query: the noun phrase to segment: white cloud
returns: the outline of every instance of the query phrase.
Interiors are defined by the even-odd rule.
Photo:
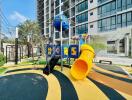
[[[12,14],[11,16],[10,14],[10,19],[16,21],[20,22],[21,23],[27,20],[28,18],[16,11],[15,10]]]

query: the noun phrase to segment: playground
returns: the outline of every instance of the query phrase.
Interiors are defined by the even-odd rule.
[[[79,36],[78,43],[74,44],[69,42],[69,44],[63,44],[62,33],[62,32],[66,30],[70,27],[68,21],[68,19],[64,16],[57,16],[54,20],[54,25],[56,29],[60,32],[61,36],[61,40],[59,44],[46,44],[46,50],[45,48],[46,54],[45,59],[45,63],[42,64],[38,63],[39,61],[34,64],[34,62],[30,64],[29,63],[25,64],[12,65],[8,66],[4,66],[2,67],[6,69],[1,73],[0,82],[1,80],[0,87],[0,100],[127,100],[125,99],[130,100],[132,99],[132,80],[130,76],[119,66],[111,64],[113,63],[107,64],[103,64],[98,62],[94,62],[94,59],[96,55],[95,51],[92,46],[90,46],[87,42],[86,44],[87,35],[83,36]]]

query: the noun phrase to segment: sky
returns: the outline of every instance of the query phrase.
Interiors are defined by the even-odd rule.
[[[2,11],[10,24],[13,26],[16,26],[21,23],[28,19],[31,20],[36,20],[36,0],[0,0],[1,1],[0,3]],[[6,27],[8,25],[2,25],[4,26],[3,31],[5,32],[7,30]]]

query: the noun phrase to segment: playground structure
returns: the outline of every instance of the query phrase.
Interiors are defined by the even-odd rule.
[[[80,80],[78,79],[82,79],[86,77],[90,71],[92,67],[92,63],[95,53],[94,55],[94,51],[93,48],[86,44],[83,44],[81,47],[80,51],[81,51],[80,57],[74,62],[71,68],[71,74],[74,78]]]
[[[44,68],[44,73],[47,74],[51,74],[49,73],[53,71],[53,69],[59,60],[61,55],[59,54],[63,54],[62,57],[62,58],[66,58],[69,59],[69,62],[71,57],[72,58],[76,59],[71,68],[71,74],[74,78],[78,80],[81,79],[85,78],[88,74],[89,73],[92,66],[92,62],[95,54],[94,55],[94,51],[92,47],[86,44],[83,44],[80,49],[81,51],[80,58],[79,55],[79,45],[70,45],[69,47],[67,46],[63,46],[62,48],[62,52],[60,49],[61,47],[59,46],[47,45],[47,48],[46,53],[47,57],[51,57],[51,60],[50,58],[49,63],[47,63],[45,70]],[[70,67],[70,62],[69,64]]]
[[[64,31],[68,29],[69,29],[69,25],[68,20],[64,15],[60,14],[61,15],[56,16],[53,21],[53,24],[55,28],[59,31],[60,31],[61,34],[60,35],[61,38],[60,39],[61,41],[59,45],[47,45],[46,50],[46,59],[48,63],[47,64],[45,68],[43,69],[43,73],[47,74],[47,75],[51,73],[53,70],[53,69],[59,60],[60,58],[61,60],[61,72],[63,69],[63,60],[61,59],[65,58],[69,59],[69,67],[70,65],[70,58],[76,58],[74,59],[78,58],[73,64],[71,68],[71,74],[74,78],[78,80],[81,79],[85,78],[89,72],[92,66],[92,62],[95,54],[94,55],[94,51],[92,47],[86,44],[85,43],[87,42],[83,42],[82,38],[80,37],[79,45],[70,45],[70,43],[69,41],[69,45],[62,45],[62,31]],[[81,51],[81,54],[79,58],[79,55],[79,51]],[[48,57],[50,57],[50,60],[48,61]],[[85,37],[87,36],[82,36]]]

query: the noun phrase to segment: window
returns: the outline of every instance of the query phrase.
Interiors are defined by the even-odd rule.
[[[83,35],[85,32],[85,24],[81,26],[81,31]]]
[[[59,38],[59,32],[57,32],[56,31],[55,36],[56,39]]]
[[[126,8],[126,0],[122,0],[122,10],[125,10]]]
[[[82,24],[84,25],[77,26],[76,29],[76,33],[79,34],[87,33],[88,31],[88,24]]]
[[[49,33],[49,28],[46,28],[46,33]]]
[[[106,7],[104,6],[102,6],[102,13],[105,13],[106,11]]]
[[[76,20],[77,23],[81,23],[87,21],[88,21],[88,12],[84,12],[86,13],[83,13],[79,15],[77,15]]]
[[[85,29],[84,33],[88,33],[88,24],[85,24]]]
[[[112,14],[115,13],[116,9],[116,2],[115,1],[111,3],[111,12]]]
[[[81,15],[82,18],[81,19],[82,22],[85,22],[86,18],[85,20],[85,13],[84,13],[82,14]]]
[[[111,9],[110,4],[109,2],[106,6],[106,11],[109,12],[110,12],[110,7]]]
[[[56,15],[59,14],[59,8],[60,7],[56,8],[55,13]]]
[[[93,12],[91,12],[90,15],[91,17],[93,14]]]
[[[121,0],[117,0],[117,10],[120,11],[121,11],[122,4]]]
[[[102,31],[105,31],[106,29],[106,21],[108,20],[104,19],[102,21]]]
[[[100,21],[102,20],[98,21],[98,30],[101,31],[102,29],[102,21]]]
[[[102,7],[99,7],[98,10],[98,15],[102,14]]]
[[[85,21],[88,21],[88,12],[86,12],[85,15]]]
[[[82,3],[81,4],[81,11],[85,10],[85,2],[84,2]]]
[[[93,0],[90,0],[90,3],[93,3]]]
[[[98,23],[98,30],[101,31],[106,31],[116,29],[116,16],[113,16],[111,17],[99,20]],[[121,24],[119,21],[117,22]],[[121,19],[120,18],[120,20],[121,20]]]
[[[126,26],[126,14],[122,14],[122,26]]]
[[[79,27],[77,25],[76,30],[77,35],[79,33],[78,29]]]
[[[90,25],[90,28],[93,28],[93,25]]]
[[[84,10],[88,9],[88,0],[85,1],[81,3],[76,6],[77,9],[75,10],[78,12],[84,11]]]
[[[111,18],[111,29],[115,29],[116,27],[116,17],[114,16],[112,17]]]
[[[103,16],[103,17],[108,15],[113,14],[116,12],[116,2],[114,1],[109,3],[108,3],[102,6],[98,7],[98,15]]]
[[[86,0],[85,3],[85,8],[88,9],[88,0]]]
[[[110,18],[107,18],[106,30],[110,30]]]
[[[59,0],[56,0],[55,3],[56,7],[59,6]]]
[[[132,12],[128,12],[127,15],[127,25],[131,25],[132,23]]]
[[[132,6],[132,0],[127,0],[127,8],[131,8]]]
[[[122,22],[122,17],[123,16],[119,15],[117,17],[117,27],[121,27],[122,25],[121,26]]]

